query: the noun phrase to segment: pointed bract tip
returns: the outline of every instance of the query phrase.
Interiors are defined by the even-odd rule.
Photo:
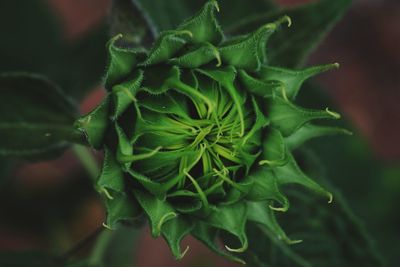
[[[328,198],[329,198],[328,202],[330,205],[333,201],[333,194],[329,192],[328,193]]]
[[[220,10],[219,6],[218,1],[214,0],[211,0],[211,1],[215,8],[217,12],[220,12]]]
[[[216,67],[220,67],[222,64],[222,60],[219,52],[217,48],[211,45],[211,49],[213,54],[215,57],[215,58],[217,61]]]
[[[292,245],[301,243],[304,241],[302,240],[290,240],[289,239],[288,244]]]
[[[189,250],[190,248],[188,245],[185,250],[177,257],[175,258],[178,260],[179,260],[183,259]]]
[[[101,192],[103,192],[109,200],[113,200],[114,199],[111,195],[106,188],[102,187],[104,188],[101,188]]]
[[[286,20],[288,25],[287,26],[287,27],[291,27],[292,25],[292,20],[289,16],[285,15],[284,17]]]
[[[287,26],[290,27],[291,27],[292,23],[292,21],[290,17],[286,15],[284,15],[284,16],[280,18],[273,23],[278,26],[279,26],[284,23],[287,23]]]
[[[123,34],[121,33],[118,34],[113,37],[107,42],[106,47],[109,47],[118,40],[122,38],[123,38]]]
[[[102,224],[103,227],[109,230],[111,230],[113,229],[104,222]]]
[[[331,111],[327,108],[326,107],[325,111],[334,118],[336,119],[340,119],[341,117],[341,115],[339,113]]]
[[[282,207],[275,207],[271,205],[269,205],[269,208],[272,210],[282,212],[286,212],[288,211],[288,207],[287,205]]]
[[[230,252],[238,253],[242,253],[246,251],[247,249],[247,245],[244,246],[240,248],[235,249],[228,247],[230,246],[225,245],[225,248]]]
[[[123,38],[123,34],[121,33],[117,34],[113,39],[118,39]]]

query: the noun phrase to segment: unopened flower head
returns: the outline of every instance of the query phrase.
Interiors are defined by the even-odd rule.
[[[271,35],[282,27],[290,26],[291,20],[286,16],[265,25],[246,35],[228,38],[223,33],[216,19],[218,8],[217,1],[209,1],[195,16],[182,23],[177,29],[160,33],[151,50],[132,48],[120,34],[108,43],[109,63],[105,80],[107,96],[97,108],[78,121],[78,127],[84,131],[93,147],[105,150],[104,168],[97,184],[98,190],[103,194],[108,212],[106,226],[114,229],[120,221],[132,221],[142,214],[147,216],[154,236],[163,235],[177,259],[184,255],[180,247],[180,241],[189,233],[203,242],[213,250],[233,260],[242,261],[239,254],[247,249],[246,223],[250,221],[259,225],[279,239],[289,243],[297,242],[288,238],[275,219],[274,212],[283,212],[289,209],[289,201],[280,190],[285,184],[299,184],[332,200],[332,196],[302,172],[293,157],[292,150],[311,138],[320,135],[343,132],[335,128],[317,126],[311,123],[314,119],[337,119],[339,115],[327,109],[319,111],[298,107],[293,102],[303,82],[307,79],[321,72],[338,67],[334,64],[313,67],[302,70],[291,70],[268,65],[266,45]],[[221,241],[226,247],[219,247]]]

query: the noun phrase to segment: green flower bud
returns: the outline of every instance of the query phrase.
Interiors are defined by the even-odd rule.
[[[303,82],[319,73],[339,66],[335,64],[313,67],[298,71],[274,67],[267,65],[265,47],[269,37],[284,24],[291,24],[290,18],[285,16],[277,21],[262,26],[254,32],[247,35],[226,39],[215,17],[218,6],[216,1],[209,1],[195,16],[182,23],[177,29],[161,33],[150,50],[132,48],[123,41],[123,36],[117,36],[108,43],[109,61],[105,82],[107,96],[97,108],[79,120],[78,125],[94,148],[105,150],[104,166],[96,187],[104,196],[108,212],[106,226],[115,229],[117,222],[133,220],[144,213],[149,221],[154,238],[162,234],[177,259],[184,256],[179,243],[187,235],[191,234],[218,253],[233,260],[242,261],[236,254],[245,251],[248,245],[245,227],[248,221],[255,222],[280,239],[289,243],[297,243],[288,238],[275,219],[274,213],[289,210],[289,200],[279,191],[285,184],[298,184],[325,196],[332,202],[332,195],[304,174],[297,165],[291,151],[310,138],[321,135],[344,132],[340,129],[311,125],[311,121],[317,119],[338,119],[339,115],[327,109],[320,111],[306,109],[296,106],[293,102]],[[222,233],[232,235],[237,242],[233,244],[225,244],[224,250],[217,245]]]

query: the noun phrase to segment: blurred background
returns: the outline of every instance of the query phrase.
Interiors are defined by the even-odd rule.
[[[315,52],[306,65],[340,62],[341,69],[320,76],[316,79],[320,87],[313,87],[300,95],[300,101],[309,105],[325,103],[333,107],[343,115],[346,127],[356,133],[350,137],[327,137],[309,144],[324,163],[331,181],[347,200],[349,206],[370,235],[374,246],[389,266],[396,266],[400,256],[400,209],[400,83],[400,0],[356,0],[343,19]],[[66,88],[75,88],[86,82],[93,90],[72,92],[81,101],[80,108],[82,112],[87,112],[99,102],[103,95],[100,79],[105,63],[105,43],[108,39],[105,28],[112,0],[37,0],[31,2],[40,2],[40,9],[29,1],[3,1],[0,5],[1,22],[0,57],[0,71],[17,69],[22,66],[27,70],[44,73],[57,80]],[[92,187],[84,169],[71,151],[66,151],[59,159],[37,163],[30,163],[20,160],[0,159],[0,251],[66,251],[101,226],[105,216],[103,207]],[[156,267],[237,266],[214,255],[198,242],[188,238],[183,242],[190,245],[190,251],[182,261],[176,263],[163,240],[153,240],[146,228],[139,236],[138,247],[130,254],[138,267]],[[280,0],[279,4],[289,6],[310,2],[305,0]],[[71,72],[72,81],[65,81],[57,76],[60,71]],[[76,57],[85,58],[88,64],[76,64]],[[61,47],[58,55],[53,50],[54,46]],[[65,63],[63,71],[58,68],[60,62]],[[101,153],[95,154],[101,161]],[[84,82],[80,77],[87,78]]]

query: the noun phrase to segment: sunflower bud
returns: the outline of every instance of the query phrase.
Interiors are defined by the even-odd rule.
[[[338,119],[339,115],[327,109],[321,111],[306,109],[296,106],[293,102],[303,82],[318,73],[338,67],[336,63],[302,70],[290,70],[267,65],[265,48],[269,37],[283,25],[290,26],[291,20],[287,15],[274,22],[264,25],[248,35],[226,39],[215,17],[218,6],[216,1],[209,1],[195,16],[182,23],[176,30],[162,32],[150,50],[131,48],[123,40],[123,36],[117,36],[108,43],[109,61],[105,82],[107,96],[97,108],[78,121],[78,127],[85,133],[90,144],[96,149],[104,149],[105,155],[103,170],[96,187],[103,195],[108,209],[107,226],[114,229],[119,221],[130,221],[143,214],[147,216],[154,237],[161,235],[165,238],[176,258],[182,258],[184,254],[180,247],[180,241],[189,234],[200,240],[216,252],[233,260],[242,261],[234,254],[245,251],[248,245],[245,226],[248,221],[255,222],[283,241],[290,243],[296,242],[289,239],[276,221],[274,213],[289,210],[289,200],[279,191],[285,184],[299,184],[320,194],[332,201],[332,196],[300,170],[291,152],[295,148],[312,137],[339,132],[338,129],[312,125],[311,121],[318,119]],[[237,242],[221,248],[218,244],[221,233],[232,235]]]

